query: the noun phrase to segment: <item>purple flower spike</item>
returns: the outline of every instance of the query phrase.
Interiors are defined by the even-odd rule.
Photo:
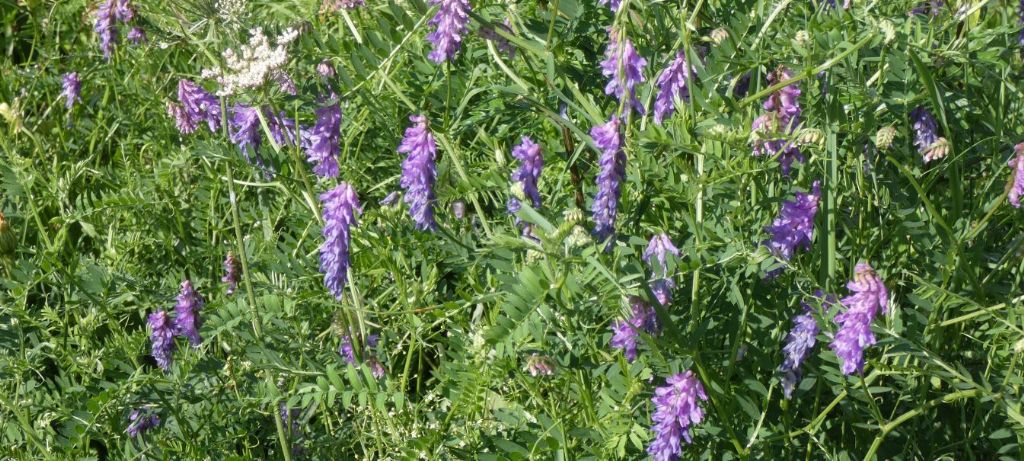
[[[924,106],[919,106],[911,111],[910,116],[915,134],[915,145],[920,153],[925,156],[925,163],[930,159],[928,153],[932,145],[939,140],[937,122],[929,111]]]
[[[877,342],[869,326],[880,310],[884,314],[888,312],[888,292],[883,282],[868,264],[861,262],[856,265],[854,280],[848,282],[847,287],[853,294],[844,298],[840,302],[846,307],[846,311],[836,316],[835,321],[838,326],[838,330],[830,347],[842,361],[841,370],[845,374],[861,373],[864,363],[863,353],[865,349]]]
[[[227,284],[227,294],[231,295],[236,291],[239,278],[239,266],[237,261],[235,258],[233,253],[229,252],[226,257],[223,263],[224,270],[224,274],[221,279],[222,283]]]
[[[820,189],[820,181],[814,181],[811,193],[797,193],[795,200],[784,202],[779,216],[773,221],[772,225],[765,228],[766,232],[771,233],[771,238],[764,243],[774,255],[786,261],[790,260],[798,246],[809,250],[813,237],[814,218],[817,212],[821,194]]]
[[[515,47],[503,36],[497,33],[495,28],[487,27],[481,27],[478,31],[479,35],[486,40],[494,41],[498,51],[505,53],[511,58],[514,58],[515,54]],[[506,19],[503,24],[498,24],[497,27],[509,34],[513,33],[508,19]]]
[[[820,330],[811,312],[810,306],[803,302],[804,313],[793,318],[793,326],[786,339],[786,343],[783,349],[784,359],[779,369],[782,374],[782,385],[785,398],[789,399],[801,378],[800,367],[809,355],[816,342],[816,338]]]
[[[609,345],[615,349],[622,349],[624,357],[631,363],[637,358],[637,344],[638,336],[641,331],[651,335],[657,334],[659,328],[655,310],[638,298],[631,297],[630,302],[632,310],[632,317],[615,321],[612,325],[612,331],[613,335]]]
[[[317,71],[323,78],[335,78],[336,73],[335,69],[330,60],[325,59],[316,66]]]
[[[348,271],[350,267],[350,227],[357,225],[356,218],[356,211],[361,212],[361,208],[354,189],[344,181],[335,188],[320,195],[320,199],[323,204],[323,213],[325,224],[323,230],[324,242],[320,248],[320,269],[324,276],[324,283],[328,290],[336,299],[341,300],[347,281]]]
[[[178,98],[181,104],[169,106],[169,112],[175,117],[177,126],[180,132],[184,134],[192,133],[196,128],[199,122],[205,121],[211,133],[216,133],[220,129],[221,119],[220,105],[216,97],[192,81],[181,79],[178,86]]]
[[[189,280],[184,280],[181,285],[181,291],[177,298],[177,302],[175,306],[176,316],[174,320],[174,329],[176,334],[187,338],[193,347],[199,347],[202,341],[200,336],[198,330],[202,323],[200,318],[198,317],[199,311],[203,306],[204,302],[202,298],[194,289]]]
[[[600,5],[607,5],[612,12],[618,12],[621,7],[621,0],[599,0]]]
[[[658,301],[662,306],[666,306],[671,303],[672,291],[675,287],[675,284],[668,272],[668,254],[679,257],[679,251],[673,244],[667,235],[663,233],[653,236],[650,240],[647,248],[643,253],[643,258],[650,268],[655,278],[651,283],[650,288]]]
[[[123,23],[131,22],[134,17],[134,11],[130,4],[130,0],[115,0],[113,9],[115,18],[119,21]]]
[[[1021,208],[1021,197],[1024,196],[1024,143],[1020,143],[1015,146],[1014,151],[1015,156],[1011,158],[1008,163],[1013,170],[1009,194],[1008,199],[1012,206],[1016,208]]]
[[[621,195],[621,184],[626,175],[626,155],[622,149],[619,129],[620,121],[617,116],[613,116],[611,120],[605,124],[593,127],[590,133],[596,146],[602,151],[599,163],[600,171],[597,178],[598,191],[592,206],[593,218],[595,225],[594,234],[598,241],[605,241],[614,235],[617,215],[618,202]]]
[[[610,78],[605,88],[605,94],[614,95],[621,103],[628,89],[629,97],[627,108],[632,108],[642,115],[645,111],[636,95],[635,86],[644,81],[643,70],[647,63],[645,59],[638,55],[631,42],[628,38],[620,41],[619,32],[613,29],[609,29],[609,43],[606,53],[606,59],[601,62],[602,75]]]
[[[460,47],[463,36],[466,30],[469,19],[468,13],[472,10],[468,0],[430,0],[430,5],[440,5],[436,15],[429,21],[430,25],[436,27],[435,31],[428,34],[426,38],[435,46],[428,57],[436,63],[440,64],[447,60],[453,60]]]
[[[513,149],[512,156],[520,161],[520,166],[511,174],[511,182],[520,184],[524,193],[534,208],[541,208],[541,199],[538,188],[538,183],[544,163],[540,145],[536,144],[528,136],[522,136],[520,144]],[[513,214],[520,209],[519,198],[511,197],[508,204],[508,211]]]
[[[127,39],[134,45],[138,45],[147,41],[147,37],[145,31],[140,27],[136,26],[131,29],[127,35]]]
[[[76,102],[80,102],[81,83],[77,72],[72,72],[64,74],[62,84],[62,92],[60,96],[65,99],[66,108],[70,110]]]
[[[433,187],[436,180],[436,145],[433,137],[428,128],[426,117],[420,115],[410,116],[412,124],[406,131],[397,152],[407,154],[407,158],[403,161],[400,185],[406,192],[403,200],[410,206],[410,213],[418,230],[435,230],[437,226],[434,216],[433,205],[435,198]]]
[[[154,427],[159,425],[161,421],[158,415],[143,410],[135,409],[129,414],[129,424],[125,431],[130,437],[134,438]]]
[[[172,356],[175,346],[173,338],[174,332],[171,322],[167,315],[166,311],[160,310],[148,316],[148,321],[151,331],[151,349],[152,355],[161,369],[165,371],[169,371],[172,361]]]
[[[316,110],[317,121],[312,128],[302,130],[302,145],[307,155],[307,160],[314,165],[313,172],[319,177],[337,177],[339,173],[339,166],[337,160],[340,142],[340,129],[342,118],[340,104],[336,103]]]
[[[359,356],[357,356],[353,343],[354,338],[358,340],[359,334],[350,331],[350,334],[343,334],[341,337],[341,343],[339,347],[339,353],[347,364],[358,366],[364,362],[360,357],[365,357],[365,363],[369,366],[372,374],[375,378],[379,379],[386,375],[386,369],[376,356],[372,353],[370,349],[375,348],[379,341],[379,335],[375,334],[369,334],[362,346]]]
[[[275,116],[269,107],[264,107],[263,114],[266,119],[271,137],[278,146],[291,146],[295,144],[296,140],[296,123],[294,119],[288,117],[284,110]]]
[[[689,97],[688,82],[692,71],[686,60],[685,52],[679,51],[675,59],[662,71],[656,82],[658,91],[654,106],[654,122],[660,125],[665,117],[672,115],[676,108],[676,101],[687,101]]]
[[[256,165],[263,166],[263,160],[259,153],[259,149],[262,142],[262,138],[260,132],[260,123],[258,109],[253,108],[242,104],[235,104],[232,110],[233,114],[230,123],[230,139],[242,152],[248,162],[253,163],[255,157]]]
[[[96,18],[94,26],[94,30],[100,36],[100,47],[103,53],[104,59],[109,60],[114,46],[116,44],[118,36],[118,30],[115,21],[115,8],[118,0],[107,0],[100,4],[96,12]]]
[[[690,427],[700,423],[705,415],[699,405],[699,401],[708,399],[703,387],[691,370],[668,377],[666,386],[657,388],[652,399],[655,409],[652,416],[655,438],[648,447],[647,451],[655,461],[674,461],[682,452],[681,441],[692,443]]]
[[[754,140],[753,153],[757,156],[762,155],[777,156],[784,176],[788,176],[793,162],[805,160],[803,155],[794,143],[783,138],[775,137],[779,134],[792,134],[798,128],[802,111],[798,99],[802,92],[796,83],[784,87],[769,96],[762,105],[766,112],[753,122],[752,130],[761,134],[765,139],[759,138]],[[781,68],[769,75],[769,84],[785,81],[792,78],[792,72],[786,68]]]

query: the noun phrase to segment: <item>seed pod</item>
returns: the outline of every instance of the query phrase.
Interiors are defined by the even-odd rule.
[[[824,135],[821,130],[813,128],[804,128],[799,131],[796,140],[799,145],[808,145],[815,144],[813,145],[823,146],[824,140]]]
[[[719,45],[729,37],[729,34],[727,30],[723,28],[717,28],[711,31],[710,36],[711,41],[717,45]]]
[[[887,150],[891,145],[894,140],[896,133],[896,128],[892,126],[887,126],[878,130],[876,134],[875,143],[880,150]]]

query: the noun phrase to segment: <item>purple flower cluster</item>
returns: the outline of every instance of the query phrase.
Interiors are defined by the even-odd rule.
[[[65,100],[66,109],[70,110],[76,102],[81,101],[81,83],[77,72],[65,73],[62,80],[62,91],[60,96],[64,98]]]
[[[809,250],[813,236],[814,220],[817,212],[821,194],[820,189],[820,181],[814,181],[811,193],[797,193],[795,200],[784,202],[779,216],[773,221],[772,225],[764,228],[772,237],[764,243],[774,255],[784,260],[790,260],[798,246]]]
[[[340,143],[340,129],[342,118],[342,112],[339,104],[336,102],[330,105],[316,110],[317,119],[313,128],[301,130],[301,144],[307,155],[307,160],[314,165],[313,172],[319,177],[336,177],[340,174],[337,159]]]
[[[613,335],[610,341],[610,346],[615,349],[622,349],[624,356],[628,362],[633,362],[637,357],[637,340],[641,331],[651,335],[657,334],[659,328],[655,310],[640,299],[632,296],[630,300],[632,315],[628,318],[615,321],[612,325],[612,331]]]
[[[866,348],[875,344],[876,340],[871,330],[871,323],[880,310],[883,314],[888,313],[888,292],[883,282],[867,263],[861,262],[856,265],[854,279],[847,283],[847,287],[853,294],[840,300],[841,304],[846,307],[845,311],[834,318],[839,328],[830,346],[842,361],[841,369],[844,374],[858,373],[862,371],[864,363],[863,353]]]
[[[367,350],[378,346],[379,340],[379,335],[375,334],[368,335],[360,350],[361,354],[357,354],[353,342],[354,337],[358,341],[359,335],[355,333],[351,333],[342,335],[339,349],[339,353],[347,364],[358,366],[361,362],[365,361],[370,368],[374,377],[379,379],[386,374],[386,370],[374,354]],[[360,361],[360,356],[366,358]]]
[[[666,306],[671,303],[672,291],[675,287],[675,284],[668,272],[668,254],[679,257],[679,251],[673,244],[667,234],[662,233],[652,237],[647,247],[643,253],[643,258],[650,268],[655,277],[651,283],[650,288],[655,297],[662,306]]]
[[[1024,196],[1024,143],[1019,143],[1014,148],[1014,156],[1007,162],[1013,171],[1011,179],[1010,190],[1008,194],[1009,201],[1014,208],[1021,208],[1021,197]]]
[[[224,270],[224,274],[221,279],[221,282],[227,284],[227,295],[232,295],[237,288],[239,277],[239,268],[238,263],[233,253],[229,251],[223,263]]]
[[[655,461],[672,461],[678,458],[682,450],[681,441],[692,443],[690,427],[700,423],[705,415],[699,404],[699,400],[706,401],[708,398],[702,385],[691,370],[668,377],[666,386],[658,387],[652,400],[656,409],[652,416],[655,438],[648,447],[647,451]]]
[[[125,431],[130,437],[134,438],[154,427],[159,425],[161,421],[158,415],[144,410],[134,409],[129,416],[129,424]]]
[[[538,183],[544,163],[541,146],[535,143],[527,136],[522,136],[521,143],[512,149],[512,156],[520,161],[520,166],[511,174],[511,181],[520,185],[525,196],[529,199],[532,206],[538,209],[541,205],[541,199],[538,188]],[[510,213],[516,213],[520,208],[520,203],[518,198],[510,197],[507,208]]]
[[[593,127],[590,133],[596,146],[601,150],[599,165],[600,170],[597,179],[598,190],[592,206],[593,218],[595,225],[594,234],[598,241],[606,241],[614,235],[618,204],[621,194],[621,184],[626,175],[626,155],[621,146],[620,121],[616,115],[609,122]]]
[[[138,45],[147,41],[147,37],[145,31],[140,27],[136,26],[131,29],[127,35],[127,39],[134,45]]]
[[[647,63],[636,51],[628,38],[621,40],[617,30],[609,29],[609,43],[606,53],[606,59],[601,64],[602,74],[610,79],[605,88],[605,94],[614,95],[621,103],[628,90],[629,98],[626,108],[634,108],[639,114],[644,114],[644,109],[636,95],[635,86],[644,81],[643,70]]]
[[[94,28],[100,38],[100,45],[105,59],[109,60],[114,46],[117,42],[118,38],[118,33],[117,22],[128,23],[134,18],[134,11],[131,6],[129,0],[106,0],[97,7],[96,17]]]
[[[175,344],[173,338],[174,334],[174,330],[165,310],[160,310],[148,316],[148,322],[151,329],[151,352],[159,367],[166,372],[170,369]]]
[[[801,377],[800,367],[809,355],[816,342],[816,338],[820,330],[811,312],[811,306],[806,303],[802,303],[803,313],[793,318],[793,326],[786,339],[786,343],[783,349],[784,359],[779,369],[782,374],[781,381],[785,398],[789,399]]]
[[[201,326],[201,321],[198,316],[199,311],[203,306],[204,302],[201,296],[194,290],[190,281],[186,280],[181,283],[181,291],[177,298],[175,309],[174,329],[176,334],[187,338],[193,347],[198,347],[202,341],[197,329]]]
[[[261,167],[265,167],[264,161],[259,152],[262,141],[260,129],[259,109],[240,104],[235,104],[232,109],[232,116],[229,122],[229,133],[230,139],[242,152],[248,163],[255,163]]]
[[[407,154],[407,158],[403,161],[400,185],[405,191],[404,201],[410,206],[410,213],[418,230],[435,230],[437,225],[434,217],[433,204],[435,199],[433,188],[436,178],[436,145],[433,136],[428,129],[426,117],[420,115],[410,116],[412,124],[405,132],[402,140],[398,148],[398,152]]]
[[[496,32],[496,28],[498,28],[511,35],[513,33],[508,19],[506,19],[503,24],[498,24],[495,28],[489,27],[481,27],[478,31],[479,35],[486,40],[494,41],[496,47],[499,51],[507,54],[510,58],[514,58],[515,54],[515,47],[503,36]]]
[[[349,184],[342,182],[335,188],[320,195],[320,200],[323,204],[323,213],[325,224],[323,230],[324,242],[320,248],[320,269],[324,276],[324,283],[330,293],[338,300],[342,299],[350,265],[350,230],[352,226],[357,225],[355,213],[361,210],[355,191]]]
[[[689,97],[688,81],[691,75],[691,69],[687,62],[685,51],[679,51],[676,57],[661,73],[656,81],[658,92],[654,105],[654,122],[660,125],[665,117],[672,115],[676,109],[677,101],[687,101]]]
[[[1018,7],[1018,25],[1024,26],[1024,0],[1020,0]],[[1018,36],[1018,46],[1024,46],[1024,30],[1021,30]]]
[[[428,57],[437,64],[442,63],[447,60],[452,60],[458,51],[469,20],[469,13],[471,6],[468,0],[430,0],[430,5],[440,5],[437,13],[429,22],[430,26],[435,26],[435,30],[427,35],[427,39],[435,46]]]
[[[206,122],[210,131],[215,134],[221,125],[221,113],[219,101],[210,93],[192,81],[181,79],[178,85],[178,94],[179,104],[169,103],[168,108],[169,114],[175,118],[177,128],[181,133],[186,134],[194,132],[200,122]]]
[[[606,5],[614,12],[618,12],[621,7],[621,0],[599,0],[600,5]]]
[[[322,10],[337,11],[343,8],[349,10],[351,10],[365,5],[365,0],[325,0]]]
[[[918,106],[910,112],[910,116],[915,134],[915,144],[919,153],[923,155],[926,163],[932,159],[929,153],[932,147],[939,139],[937,122],[930,112],[924,106]]]
[[[554,374],[556,364],[550,357],[534,353],[533,353],[528,357],[525,369],[532,377],[545,376],[550,376]]]
[[[757,156],[764,155],[777,156],[784,176],[788,176],[794,160],[804,161],[803,155],[794,143],[783,138],[775,138],[779,133],[786,134],[793,134],[800,122],[801,108],[798,101],[801,91],[797,84],[792,84],[784,87],[772,94],[764,101],[763,106],[766,113],[755,119],[752,125],[752,131],[766,135],[767,139],[759,139],[754,140],[753,153]],[[790,70],[781,68],[769,75],[769,84],[785,81],[793,77]]]

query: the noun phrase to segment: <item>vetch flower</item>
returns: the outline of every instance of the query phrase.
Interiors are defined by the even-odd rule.
[[[790,260],[799,246],[809,250],[813,237],[814,219],[818,210],[821,195],[820,188],[820,181],[814,181],[811,193],[797,193],[794,201],[785,201],[779,215],[773,222],[771,226],[766,227],[765,231],[771,235],[770,239],[764,242],[774,255],[786,261]]]
[[[786,343],[783,349],[784,359],[778,370],[782,373],[781,381],[785,398],[790,399],[793,391],[801,378],[800,367],[809,355],[815,344],[817,336],[820,330],[812,314],[810,304],[802,303],[804,313],[793,318],[793,326],[786,339]]]
[[[876,340],[870,328],[871,323],[880,310],[884,314],[888,312],[888,292],[883,282],[867,263],[861,262],[856,265],[854,279],[847,283],[847,287],[853,294],[840,300],[841,304],[846,307],[846,311],[834,317],[839,328],[830,346],[842,361],[841,371],[845,374],[861,373],[864,363],[863,353],[865,349],[875,344]]]
[[[147,37],[145,31],[141,27],[135,26],[128,32],[127,38],[133,45],[138,45],[147,41]]]
[[[648,447],[647,451],[655,461],[672,461],[678,458],[682,451],[681,440],[692,443],[690,427],[700,423],[705,415],[699,405],[699,401],[708,399],[703,386],[691,370],[671,376],[667,380],[667,385],[656,389],[652,401],[656,409],[652,415],[655,438]]]
[[[447,60],[453,60],[460,47],[462,37],[465,33],[469,19],[468,13],[472,9],[468,0],[429,0],[430,5],[440,5],[436,15],[429,21],[430,25],[435,27],[434,31],[428,34],[426,38],[433,44],[433,49],[428,56],[435,63],[440,64]]]
[[[503,31],[509,34],[513,33],[508,19],[506,19],[503,24],[498,24],[495,28],[487,27],[481,27],[478,31],[479,35],[486,40],[494,41],[498,51],[505,53],[511,58],[514,58],[515,54],[515,47],[503,36],[496,32],[496,28],[500,28]]]
[[[264,107],[263,113],[266,120],[271,137],[278,146],[290,146],[295,144],[296,140],[296,123],[294,119],[288,117],[286,113],[283,111],[276,115],[271,111],[269,107]]]
[[[519,166],[511,175],[511,182],[521,185],[524,196],[529,198],[531,205],[535,208],[541,208],[541,199],[538,188],[538,182],[544,165],[544,161],[541,151],[541,146],[535,143],[527,136],[523,136],[520,143],[512,151],[512,156],[521,162]],[[520,207],[519,199],[515,197],[510,197],[507,208],[510,213],[516,213]]]
[[[223,263],[224,270],[224,274],[221,279],[222,283],[227,284],[227,294],[232,295],[237,288],[237,286],[239,279],[239,266],[232,252],[228,252]]]
[[[757,136],[754,141],[753,153],[757,156],[763,155],[776,156],[779,162],[784,176],[788,176],[794,160],[804,162],[804,157],[795,143],[779,137],[779,134],[790,135],[799,127],[802,110],[798,99],[801,94],[799,86],[795,83],[783,87],[770,95],[763,103],[763,108],[767,112],[754,120],[752,130]],[[792,78],[792,72],[784,68],[780,68],[768,76],[769,84],[786,81]]]
[[[652,237],[647,247],[643,253],[643,259],[651,269],[655,279],[651,282],[650,289],[658,301],[662,306],[666,306],[671,302],[672,292],[676,285],[668,273],[668,254],[679,257],[679,251],[672,243],[667,234],[662,233]]]
[[[339,354],[349,365],[358,366],[364,362],[368,365],[373,376],[378,379],[382,378],[386,373],[384,366],[372,352],[371,349],[375,348],[379,341],[379,335],[375,334],[368,335],[360,350],[360,354],[356,353],[353,341],[358,339],[361,336],[351,330],[349,334],[343,334],[341,338],[341,343],[339,347]]]
[[[199,347],[202,341],[197,328],[201,326],[201,319],[198,317],[199,311],[203,306],[204,302],[202,298],[194,289],[189,280],[184,280],[181,285],[181,290],[177,298],[175,309],[174,329],[176,334],[187,338],[193,347]]]
[[[599,241],[605,241],[614,235],[618,204],[621,194],[621,184],[626,174],[626,155],[621,146],[620,121],[616,115],[609,122],[593,127],[590,133],[596,145],[601,151],[597,181],[598,190],[592,206],[593,218],[595,225],[594,236]]]
[[[339,173],[337,158],[339,152],[340,136],[340,129],[342,118],[342,112],[339,104],[337,102],[316,110],[317,121],[312,128],[301,130],[301,144],[307,155],[307,161],[314,165],[313,172],[319,177],[337,177]]]
[[[433,187],[436,180],[436,145],[434,139],[427,126],[427,118],[421,115],[414,115],[409,118],[413,125],[406,129],[404,136],[398,148],[398,152],[408,154],[402,165],[402,172],[400,185],[405,191],[404,201],[410,206],[410,214],[414,221],[417,230],[435,230],[437,225],[434,217],[433,204],[435,198]]]
[[[538,353],[533,353],[528,357],[525,369],[532,377],[545,376],[550,376],[554,374],[555,368],[555,362],[549,357],[537,354]]]
[[[630,302],[632,314],[629,318],[615,321],[612,325],[612,331],[613,335],[609,345],[615,349],[622,349],[624,357],[631,363],[637,358],[637,342],[640,331],[652,335],[656,334],[659,328],[655,310],[640,299],[632,296]]]
[[[320,200],[323,204],[323,214],[324,222],[323,235],[325,239],[320,248],[320,270],[324,275],[324,283],[329,292],[338,300],[342,299],[350,265],[350,227],[357,225],[356,218],[356,211],[362,211],[354,189],[348,183],[342,182],[331,190],[320,195]]]
[[[62,91],[60,96],[64,98],[65,100],[66,109],[71,109],[76,102],[80,102],[81,83],[77,72],[65,73],[62,80]]]
[[[621,7],[621,0],[599,0],[600,5],[607,5],[612,12],[618,12]]]
[[[937,149],[937,147],[946,147],[938,145],[945,139],[938,136],[938,129],[937,122],[929,111],[924,106],[919,106],[911,111],[910,116],[915,133],[915,144],[925,163],[937,158],[943,157],[946,153],[945,149]]]
[[[325,59],[316,66],[317,71],[323,78],[332,78],[336,76],[336,72],[329,59]]]
[[[126,433],[131,437],[134,438],[154,427],[159,425],[161,423],[159,416],[146,410],[134,409],[129,416],[129,424],[126,429]]]
[[[180,105],[169,105],[169,112],[175,117],[177,126],[181,133],[188,134],[195,130],[199,122],[205,121],[211,133],[216,133],[220,129],[221,119],[220,104],[214,96],[195,83],[189,80],[181,79],[178,85],[178,97]]]
[[[248,162],[253,163],[254,157],[256,165],[263,166],[263,160],[259,153],[259,149],[262,142],[262,138],[260,132],[260,123],[258,109],[240,104],[235,104],[232,109],[233,114],[230,120],[229,129],[230,139],[242,152]]]
[[[689,97],[688,83],[691,73],[691,69],[687,62],[685,52],[679,51],[676,57],[661,73],[656,81],[658,92],[654,106],[654,122],[660,125],[666,116],[670,116],[674,113],[677,101],[687,101]]]
[[[152,355],[161,369],[165,371],[169,371],[172,360],[172,356],[175,346],[173,339],[174,331],[169,318],[165,310],[160,310],[148,316],[148,323],[151,330],[151,349]]]
[[[621,102],[628,90],[629,98],[626,108],[634,108],[639,114],[644,114],[644,108],[636,96],[635,85],[644,81],[643,70],[647,63],[636,51],[628,38],[620,40],[619,31],[609,29],[609,43],[606,53],[606,59],[601,62],[602,75],[610,78],[605,88],[605,94],[613,95]]]
[[[1008,194],[1008,199],[1012,206],[1016,208],[1021,208],[1021,197],[1024,196],[1024,143],[1019,143],[1014,148],[1014,156],[1007,162],[1012,169],[1012,174],[1010,184],[1010,190]]]
[[[104,59],[110,60],[113,47],[116,43],[118,38],[118,31],[115,20],[115,9],[119,0],[106,0],[97,7],[94,29],[100,38],[100,46],[103,53]]]

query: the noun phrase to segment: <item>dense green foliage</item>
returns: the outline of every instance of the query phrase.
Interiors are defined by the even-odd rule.
[[[813,0],[630,0],[617,16],[594,0],[474,1],[469,31],[455,60],[439,66],[427,59],[433,7],[422,1],[374,1],[343,13],[323,9],[320,0],[249,0],[231,15],[213,0],[136,1],[136,20],[150,40],[135,47],[122,40],[108,62],[102,58],[93,25],[96,2],[83,0],[0,0],[0,208],[9,227],[0,229],[0,459],[283,459],[638,459],[651,439],[651,394],[670,374],[694,369],[709,394],[706,419],[683,448],[683,459],[1020,459],[1024,428],[1020,405],[1024,260],[1024,212],[1007,204],[1010,159],[1024,120],[1017,4],[1005,0],[948,2],[934,15],[908,15],[913,0],[855,1],[848,11]],[[166,109],[183,77],[214,91],[217,83],[199,76],[259,25],[273,36],[291,25],[300,29],[286,68],[300,88],[296,97],[270,86],[222,101],[271,106],[306,126],[326,95],[337,94],[343,109],[339,179],[317,179],[297,147],[262,146],[277,174],[269,177],[245,160],[223,132],[180,135]],[[658,73],[682,49],[697,69],[689,102],[661,125],[636,114],[624,125],[628,164],[615,240],[608,251],[588,237],[599,155],[588,132],[618,109],[599,67],[613,22],[649,62],[638,97],[650,106]],[[778,373],[783,341],[802,300],[818,289],[844,296],[856,262],[869,261],[890,289],[892,313],[877,320],[863,375],[844,376],[829,345],[833,312],[814,309],[822,330],[793,399],[783,399]],[[674,302],[659,311],[663,333],[641,336],[640,358],[631,364],[609,346],[611,323],[628,312],[627,296],[652,299],[641,254],[651,236],[666,231],[682,252],[671,268],[677,283]],[[792,68],[802,90],[804,162],[784,178],[775,159],[751,155],[751,124],[771,90],[764,77],[780,66]],[[437,232],[415,231],[404,204],[377,204],[399,186],[402,156],[395,151],[411,114],[425,114],[438,141]],[[317,265],[323,214],[317,196],[341,180],[353,185],[364,207],[352,240],[352,283],[340,302],[326,291]],[[201,348],[179,340],[173,368],[164,374],[151,358],[147,314],[172,307],[183,279],[190,279],[205,298]],[[816,180],[823,182],[813,246],[785,264],[761,245],[783,202]],[[511,193],[512,147],[526,134],[543,146],[542,208],[523,208],[538,240],[523,238],[505,207]],[[929,107],[950,147],[947,157],[924,164],[915,146],[909,113],[916,106]],[[382,335],[376,352],[388,373],[378,381],[367,366],[349,366],[338,353],[341,335],[350,329]],[[134,439],[125,434],[129,413],[138,407],[156,412],[163,423]],[[240,254],[245,279],[233,296],[220,281],[226,253]],[[83,101],[67,111],[60,96],[63,73],[80,73]],[[512,57],[476,31],[509,19]],[[534,353],[551,358],[555,374],[535,377],[525,370]],[[876,133],[887,126],[896,129],[892,146],[876,146]],[[327,58],[338,75],[322,79],[315,67]],[[753,77],[746,97],[733,90],[748,71]],[[278,419],[280,405],[295,409],[293,425]],[[763,274],[785,267],[773,281]],[[466,205],[461,220],[451,207]]]

